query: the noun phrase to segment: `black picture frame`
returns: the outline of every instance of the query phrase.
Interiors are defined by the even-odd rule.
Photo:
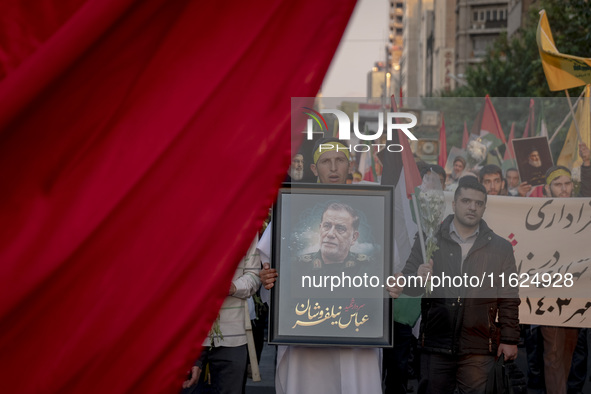
[[[276,345],[342,346],[367,347],[393,347],[393,337],[392,302],[385,288],[386,279],[393,274],[393,187],[368,184],[345,185],[297,184],[282,184],[273,213],[271,266],[276,268],[279,276],[271,292],[271,303],[269,325],[269,343]],[[352,207],[358,219],[358,236],[352,245],[347,243],[347,231],[327,219],[321,224],[326,208],[334,202]],[[330,256],[326,250],[349,254],[341,263],[327,264],[321,256]],[[335,234],[327,235],[330,231],[342,231],[345,235],[337,242]],[[331,226],[331,230],[321,236],[321,226]],[[336,283],[334,277],[338,277],[342,286],[334,287]]]
[[[545,183],[545,174],[548,169],[554,165],[549,145],[548,139],[545,135],[538,137],[533,137],[514,139],[512,141],[513,147],[515,154],[516,162],[521,182],[526,182],[533,186],[541,185]],[[530,153],[534,150],[538,152],[538,156],[541,162],[539,167],[534,167],[528,164]]]

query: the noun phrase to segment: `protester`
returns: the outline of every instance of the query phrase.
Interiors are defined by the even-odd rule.
[[[466,160],[461,156],[456,156],[453,161],[453,166],[452,171],[450,175],[447,180],[447,185],[449,185],[453,183],[457,183],[462,175],[466,167]]]
[[[502,172],[501,168],[493,164],[490,164],[483,166],[479,173],[479,180],[481,184],[485,187],[487,195],[502,195],[502,191],[504,187],[504,181],[502,176]]]
[[[507,190],[509,196],[517,196],[519,195],[518,191],[518,187],[520,183],[518,170],[515,168],[511,168],[507,169],[505,174]]]
[[[584,197],[591,197],[591,152],[589,148],[586,144],[581,142],[579,145],[579,154],[582,160],[581,171],[581,184],[579,194],[579,196]]]
[[[275,387],[278,394],[320,393],[333,394],[378,393],[382,393],[381,374],[381,350],[376,348],[320,347],[289,346],[278,346],[275,382]],[[314,162],[310,165],[320,184],[345,184],[350,165],[348,148],[345,143],[337,139],[324,139],[317,142],[314,148]],[[264,287],[269,290],[279,278],[275,269],[269,269],[270,253],[270,224],[258,245],[264,267],[259,274]],[[391,296],[395,298],[400,293],[400,289],[391,289]]]
[[[543,339],[544,374],[547,393],[567,394],[567,382],[575,348],[579,337],[579,328],[548,326],[539,326]],[[568,198],[573,196],[574,187],[570,170],[563,166],[553,166],[546,172],[544,189],[547,197]],[[589,151],[583,143],[580,147],[583,163],[581,174],[581,192],[586,193],[591,182],[591,168],[589,158]]]
[[[567,394],[582,394],[585,383],[589,372],[587,366],[589,338],[589,334],[591,331],[589,328],[581,328],[579,334],[574,353],[567,383]]]
[[[422,178],[426,175],[432,173],[432,172],[438,175],[441,183],[442,189],[443,190],[445,190],[446,179],[447,175],[443,167],[434,164],[430,164],[424,163],[419,169],[421,178]]]
[[[505,286],[495,283],[482,288],[469,286],[437,288],[427,297],[422,299],[422,318],[419,342],[422,350],[421,361],[421,379],[418,389],[428,393],[453,393],[456,387],[460,393],[484,393],[487,378],[497,356],[503,354],[506,360],[514,360],[517,355],[517,344],[519,340],[518,308],[520,301],[517,288]],[[438,248],[429,262],[423,262],[419,239],[416,240],[403,272],[406,278],[419,275],[425,281],[428,277],[457,276],[467,275],[481,277],[483,272],[492,273],[495,278],[500,274],[510,275],[517,272],[511,244],[494,233],[482,219],[486,206],[487,195],[484,187],[471,178],[464,178],[459,181],[452,205],[453,213],[444,220],[436,236]],[[406,286],[403,291],[410,295],[419,295],[425,292],[425,287],[415,286]],[[499,328],[493,323],[498,320]]]
[[[184,392],[199,393],[208,393],[212,391],[222,394],[243,393],[246,381],[247,359],[247,340],[245,328],[245,309],[246,299],[254,294],[259,288],[261,283],[259,278],[260,264],[260,259],[256,249],[258,235],[251,245],[246,255],[240,262],[236,270],[227,296],[220,310],[219,316],[204,343],[201,356],[192,368],[190,378],[183,383]],[[209,370],[211,385],[208,384],[206,379],[200,378],[206,364],[210,365]]]

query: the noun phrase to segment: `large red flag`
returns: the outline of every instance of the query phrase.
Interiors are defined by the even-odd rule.
[[[505,137],[499,120],[496,112],[488,94],[485,97],[485,101],[478,115],[473,124],[472,128],[471,133],[478,135],[481,135],[481,131],[486,131],[494,135],[501,140],[504,145],[506,142]]]
[[[177,392],[229,289],[231,276],[262,222],[288,167],[291,143],[297,145],[300,135],[290,137],[290,97],[315,97],[354,6],[354,1],[300,1],[210,2],[183,0],[43,0],[11,2],[0,13],[0,148],[0,180],[5,189],[0,204],[0,290],[0,393],[69,393]]]
[[[439,152],[438,163],[441,167],[445,168],[446,163],[447,159],[446,133],[444,119],[444,115],[443,113],[441,114],[442,120],[439,136]]]
[[[509,136],[508,143],[506,144],[506,148],[504,156],[504,160],[516,159],[515,158],[515,156],[513,147],[512,142],[514,138],[514,122],[512,122],[511,129]]]

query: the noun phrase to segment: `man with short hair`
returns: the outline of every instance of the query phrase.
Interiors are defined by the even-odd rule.
[[[518,189],[520,182],[518,170],[515,168],[510,168],[506,170],[506,174],[505,179],[506,177],[508,195],[513,196],[519,196]]]
[[[356,210],[346,203],[334,202],[328,205],[321,215],[321,221],[319,228],[320,247],[318,251],[298,256],[297,263],[301,265],[305,275],[323,273],[331,273],[338,274],[342,272],[348,275],[356,274],[370,263],[369,255],[351,252],[351,248],[359,238],[359,216]]]
[[[526,182],[520,182],[519,174],[517,168],[511,168],[506,171],[506,188],[508,196],[518,196],[525,197],[532,190],[532,186]]]
[[[501,168],[493,164],[489,164],[482,167],[479,173],[479,180],[481,184],[485,187],[487,195],[501,195],[504,188],[504,181],[502,176],[502,172]]]
[[[424,279],[439,277],[482,277],[490,274],[494,281],[486,281],[480,286],[465,285],[459,286],[436,287],[430,295],[422,299],[422,318],[419,344],[422,350],[421,361],[421,380],[418,388],[428,394],[439,393],[444,394],[453,393],[456,387],[460,393],[484,393],[488,376],[495,362],[495,356],[504,355],[505,360],[514,360],[517,355],[517,345],[520,336],[518,312],[520,301],[517,287],[502,286],[498,279],[502,275],[516,275],[516,267],[511,244],[493,232],[482,219],[486,207],[487,195],[484,186],[469,178],[461,178],[452,203],[453,215],[449,215],[442,223],[436,235],[438,248],[429,262],[423,262],[419,238],[415,242],[411,254],[402,272],[409,281],[403,292],[415,296],[426,292],[421,283],[412,286],[409,278],[418,276]]]
[[[422,179],[426,174],[433,173],[435,173],[439,177],[442,189],[443,190],[445,190],[446,179],[447,175],[443,167],[442,167],[438,165],[424,165],[419,169],[420,171],[420,175]]]
[[[333,394],[378,393],[382,393],[381,374],[381,350],[376,348],[278,346],[275,383],[276,392],[280,394],[319,393]],[[322,216],[321,233],[323,244],[320,251],[324,266],[347,259],[344,252],[357,240],[358,233],[354,228],[354,214],[334,208],[325,211]],[[350,153],[345,143],[335,138],[318,140],[314,148],[314,162],[311,167],[319,182],[325,184],[345,184],[349,168]],[[267,289],[271,289],[278,278],[277,270],[269,268],[271,224],[269,225],[258,246],[263,264],[260,276],[263,286]],[[337,234],[340,228],[342,240],[337,242]],[[390,295],[394,298],[398,295],[394,292]]]

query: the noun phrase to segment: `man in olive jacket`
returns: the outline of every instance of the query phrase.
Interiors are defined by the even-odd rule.
[[[449,215],[442,223],[436,237],[439,248],[428,263],[424,263],[418,237],[403,272],[408,280],[404,292],[410,295],[422,295],[425,291],[425,283],[412,285],[411,277],[426,279],[431,278],[427,285],[433,284],[432,292],[423,297],[421,331],[418,344],[422,347],[420,392],[433,393],[452,393],[457,386],[459,393],[484,393],[487,377],[494,364],[495,358],[503,354],[506,361],[517,357],[517,344],[519,340],[518,289],[509,286],[507,278],[516,272],[515,261],[511,244],[494,233],[482,219],[487,199],[485,188],[475,180],[466,177],[460,181],[452,204],[454,215]]]

